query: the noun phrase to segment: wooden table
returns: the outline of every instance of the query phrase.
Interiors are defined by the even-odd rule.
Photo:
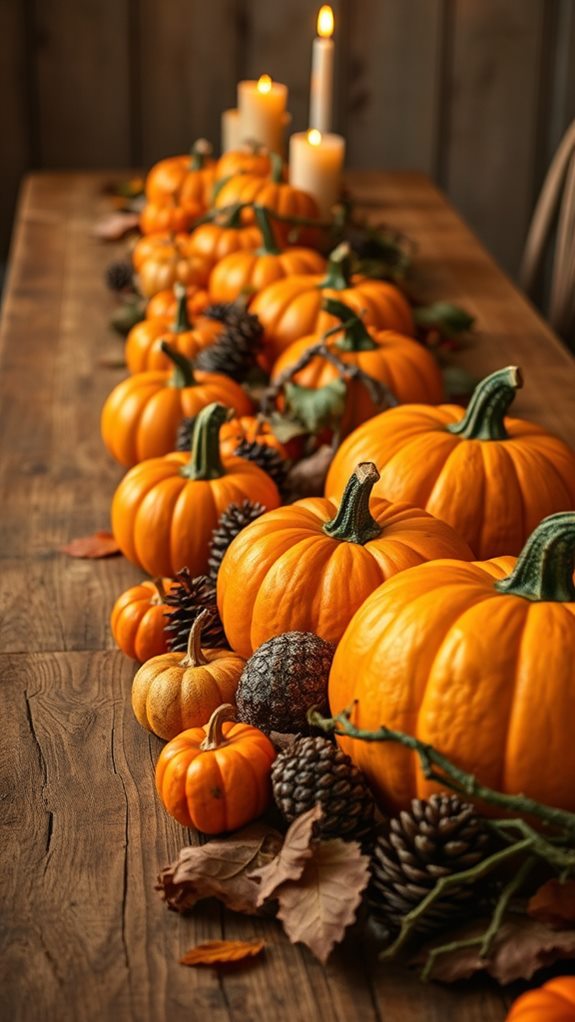
[[[494,1022],[503,1018],[509,997],[489,982],[477,981],[455,989],[421,984],[414,974],[379,964],[351,937],[324,969],[305,950],[290,946],[274,922],[236,917],[212,905],[185,919],[169,912],[154,889],[157,871],[176,855],[189,836],[161,809],[154,791],[153,768],[161,744],[137,725],[129,702],[134,665],[114,649],[107,622],[114,598],[141,574],[121,558],[94,562],[69,559],[57,551],[68,540],[108,526],[109,501],[122,472],[104,452],[99,435],[99,414],[104,398],[123,373],[104,364],[122,351],[107,325],[114,300],[104,288],[103,270],[124,246],[98,243],[90,234],[94,219],[108,207],[101,188],[114,174],[47,174],[30,177],[23,189],[4,310],[1,355],[2,512],[1,517],[1,759],[2,853],[1,896],[4,903],[0,988],[0,1015],[2,1019],[161,1022],[209,1017],[212,1022],[262,1020],[397,1022]],[[522,366],[527,382],[516,403],[517,411],[538,420],[575,445],[575,366],[569,354],[495,265],[437,191],[420,174],[350,174],[351,189],[365,201],[384,201],[374,214],[408,233],[419,243],[418,273],[427,295],[462,303],[477,316],[478,332],[458,360],[479,375],[511,362]],[[182,951],[201,940],[264,935],[269,945],[265,960],[229,974],[183,968],[177,963]]]

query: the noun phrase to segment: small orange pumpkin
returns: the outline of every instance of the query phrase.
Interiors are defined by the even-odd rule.
[[[248,460],[233,456],[219,456],[219,429],[229,412],[222,404],[212,403],[198,414],[193,436],[191,456],[183,452],[173,452],[164,456],[140,462],[126,474],[116,490],[112,504],[111,516],[113,533],[123,554],[151,575],[175,575],[178,570],[188,567],[192,576],[207,574],[209,550],[213,531],[221,514],[231,504],[248,500],[261,503],[266,508],[278,507],[280,500],[278,490],[270,476]]]
[[[232,253],[256,247],[260,240],[260,232],[256,224],[244,225],[242,217],[243,205],[239,203],[227,209],[223,209],[217,212],[211,220],[198,226],[192,231],[189,241],[189,253],[201,259],[212,268],[221,260]]]
[[[267,177],[270,173],[272,168],[269,154],[266,149],[255,143],[247,142],[235,150],[231,150],[223,154],[217,162],[216,171],[216,179],[220,180],[239,173],[249,174],[253,176]]]
[[[172,200],[185,208],[201,206],[203,210],[208,207],[210,194],[215,177],[215,161],[210,159],[211,145],[204,139],[199,139],[194,144],[190,153],[161,160],[152,167],[146,178],[145,189],[147,202],[161,203]]]
[[[142,234],[146,236],[150,235],[183,232],[189,230],[197,219],[202,215],[203,209],[185,209],[176,203],[171,197],[160,202],[147,202],[140,215],[139,224]]]
[[[201,350],[214,342],[222,330],[222,324],[212,319],[199,317],[195,323],[190,322],[187,310],[187,290],[182,284],[175,284],[173,288],[177,303],[175,317],[171,324],[167,327],[165,318],[159,321],[147,319],[133,328],[128,335],[125,346],[125,358],[128,369],[132,374],[150,370],[169,370],[172,366],[169,356],[162,350],[162,342],[166,343],[186,357],[193,360]]]
[[[173,584],[173,580],[158,578],[152,582],[147,580],[129,588],[119,596],[114,605],[111,616],[111,628],[114,639],[121,651],[130,657],[142,663],[167,651],[167,644],[164,629],[167,608],[164,602],[165,596]]]
[[[175,366],[172,372],[159,370],[137,373],[119,383],[109,395],[103,407],[101,419],[101,433],[105,445],[114,458],[128,468],[145,459],[157,457],[174,450],[178,426],[183,417],[197,415],[200,410],[215,401],[220,401],[240,415],[249,415],[252,410],[252,403],[244,390],[227,376],[193,369],[191,362],[162,341],[162,351],[167,354]]]
[[[235,704],[235,695],[245,661],[229,649],[202,649],[201,638],[202,629],[211,612],[204,610],[199,614],[190,630],[186,653],[171,652],[155,656],[142,665],[134,677],[132,689],[132,707],[137,720],[145,728],[165,740],[170,740],[187,728],[204,727],[214,710],[224,702]]]
[[[514,1001],[507,1016],[507,1022],[575,1022],[575,976],[562,976],[550,980],[541,987],[527,991]]]
[[[261,235],[261,244],[259,248],[244,249],[230,254],[217,263],[210,275],[208,287],[213,300],[217,302],[233,302],[243,292],[257,292],[271,283],[295,274],[322,273],[326,265],[325,259],[312,248],[294,247],[283,249],[277,247],[266,207],[255,205],[254,210]]]
[[[274,433],[270,423],[261,416],[243,416],[238,418],[234,418],[224,423],[220,432],[220,447],[223,454],[233,454],[238,445],[243,441],[262,444],[273,448],[283,458],[287,460],[289,457],[287,449]]]
[[[173,286],[158,292],[150,298],[146,306],[146,319],[165,318],[168,322],[173,321],[176,314],[177,302]],[[193,284],[186,287],[188,317],[193,320],[195,316],[201,314],[210,303],[210,298],[207,290]]]
[[[323,498],[308,498],[267,513],[244,528],[228,547],[218,573],[217,594],[219,612],[230,644],[246,658],[268,638],[290,631],[311,631],[330,642],[338,642],[357,608],[385,579],[416,564],[446,556],[470,560],[473,553],[452,529],[419,509],[405,503],[393,505],[383,500],[370,500],[370,493],[379,476],[375,464],[363,463],[353,472],[339,506]]]
[[[156,769],[156,786],[164,807],[180,824],[213,835],[236,830],[263,814],[271,800],[271,769],[276,753],[271,741],[258,729],[249,725],[233,723],[233,707],[224,704],[215,711],[206,727],[186,730],[168,743],[160,754]]]
[[[175,235],[157,234],[142,237],[135,245],[132,254],[132,258],[140,291],[148,299],[161,291],[171,287],[178,282],[187,285],[202,287],[207,283],[211,266],[204,260],[190,251],[190,235],[180,233]]]

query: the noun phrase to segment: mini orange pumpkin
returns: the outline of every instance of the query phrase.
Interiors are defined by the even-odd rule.
[[[507,1022],[575,1022],[575,976],[561,976],[551,980],[539,988],[527,991],[514,1001],[507,1016]]]
[[[201,215],[205,207],[200,207],[189,209],[185,209],[175,202],[171,197],[160,202],[147,202],[140,215],[139,224],[141,232],[145,236],[149,235],[182,232],[189,230]]]
[[[373,499],[370,507],[370,493],[379,475],[374,464],[364,462],[352,474],[339,506],[323,498],[308,498],[267,513],[244,528],[227,549],[218,573],[217,604],[230,645],[246,658],[267,639],[288,631],[311,631],[328,641],[337,642],[358,607],[386,578],[424,561],[447,556],[470,560],[473,554],[452,529],[413,506]]]
[[[409,337],[414,335],[414,325],[410,308],[405,298],[396,286],[388,282],[351,276],[349,245],[344,243],[331,253],[326,273],[293,276],[272,283],[258,293],[251,303],[250,311],[258,315],[262,323],[271,361],[275,360],[293,342],[311,334],[321,334],[339,324],[337,318],[322,309],[325,298],[332,298],[343,302],[363,317],[366,325],[396,331]]]
[[[114,639],[123,653],[142,663],[167,651],[167,644],[164,629],[167,608],[164,602],[165,596],[173,584],[173,580],[159,578],[154,581],[143,581],[137,585],[131,587],[119,596],[114,605],[111,616],[111,628]]]
[[[575,811],[575,744],[573,740],[575,636],[575,587],[572,575],[575,559],[575,511],[549,516],[533,532],[516,562],[509,557],[469,564],[451,560],[419,565],[390,579],[371,594],[353,617],[336,650],[329,681],[329,701],[333,715],[354,704],[352,724],[371,731],[384,725],[411,734],[434,747],[483,784],[511,794],[518,793],[571,812]],[[341,743],[386,806],[394,810],[408,808],[413,797],[426,798],[433,790],[411,752],[397,745],[341,739]]]
[[[295,247],[281,249],[276,245],[268,213],[264,206],[255,205],[254,210],[261,235],[261,244],[259,248],[244,249],[230,254],[217,263],[210,275],[208,287],[214,301],[232,302],[243,292],[257,292],[272,282],[297,274],[322,273],[325,269],[325,258],[311,248]]]
[[[187,728],[205,726],[215,709],[223,703],[235,703],[235,695],[245,661],[231,650],[221,649],[202,649],[201,638],[202,629],[210,613],[205,609],[199,614],[191,628],[186,653],[163,653],[144,663],[135,675],[132,688],[132,707],[137,720],[145,728],[165,740],[170,740]]]
[[[240,503],[247,499],[269,508],[277,507],[281,501],[277,487],[267,474],[250,461],[234,456],[219,456],[219,429],[229,412],[222,404],[213,403],[198,414],[194,430],[191,457],[182,452],[173,452],[163,457],[142,461],[128,472],[120,483],[113,498],[111,515],[113,533],[123,554],[151,575],[175,575],[182,567],[188,567],[192,576],[207,573],[209,550],[213,531],[222,512],[233,502]]]
[[[270,173],[272,168],[269,154],[266,149],[255,143],[247,142],[235,150],[231,150],[223,154],[217,162],[216,171],[216,179],[220,180],[239,173],[249,174],[253,176],[267,177]]]
[[[289,457],[287,449],[274,433],[270,423],[261,416],[243,416],[239,418],[234,418],[224,423],[220,431],[220,447],[223,454],[232,454],[242,441],[263,444],[273,448],[283,458],[287,460]]]
[[[196,227],[190,235],[189,244],[189,253],[203,260],[211,269],[221,260],[232,253],[237,252],[257,246],[260,240],[260,232],[256,224],[244,225],[242,218],[243,205],[239,203],[229,208],[218,211],[211,220]]]
[[[168,326],[165,317],[158,321],[147,319],[133,328],[128,335],[125,346],[125,357],[127,366],[131,374],[151,370],[169,370],[172,366],[169,356],[162,350],[162,342],[168,343],[172,348],[190,359],[194,359],[201,350],[213,343],[222,330],[222,324],[207,317],[199,317],[195,323],[190,322],[187,309],[187,290],[182,284],[175,284],[173,288],[177,303],[174,319]]]
[[[189,729],[170,741],[161,752],[156,769],[156,786],[164,807],[181,825],[214,835],[238,829],[261,815],[271,802],[271,769],[276,753],[271,741],[259,730],[249,725],[233,723],[233,707],[224,705],[215,711],[206,727]]]
[[[211,145],[204,139],[199,139],[194,144],[190,153],[161,160],[153,166],[146,177],[145,190],[147,202],[161,203],[172,200],[185,208],[201,206],[202,210],[208,207],[211,189],[215,178],[215,161],[210,159]]]
[[[533,528],[548,514],[575,507],[575,454],[560,440],[531,422],[505,417],[522,380],[518,367],[509,367],[489,375],[477,387],[465,412],[456,405],[406,405],[388,410],[358,427],[340,446],[327,474],[326,493],[334,497],[342,493],[351,468],[362,458],[373,458],[382,475],[375,492],[392,500],[408,500],[450,523],[469,544],[479,558],[518,553]]]
[[[173,321],[176,314],[177,302],[173,286],[156,293],[148,302],[146,306],[146,319],[165,318],[168,322]],[[187,302],[187,314],[192,321],[195,316],[201,314],[210,303],[208,291],[194,284],[186,286]]]
[[[148,299],[161,291],[171,287],[177,282],[187,285],[204,286],[208,280],[211,267],[205,260],[190,251],[190,235],[180,233],[173,235],[156,234],[142,237],[136,244],[132,254],[132,258],[140,291]]]
[[[224,403],[239,415],[251,414],[252,403],[244,390],[226,375],[193,370],[191,362],[162,341],[162,351],[167,354],[175,366],[172,372],[156,370],[138,373],[119,383],[109,395],[103,407],[101,419],[101,433],[105,445],[114,458],[128,468],[145,459],[157,457],[174,450],[178,426],[183,417],[197,415],[200,410],[215,401]]]

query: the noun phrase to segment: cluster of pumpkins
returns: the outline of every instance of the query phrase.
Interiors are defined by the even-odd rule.
[[[215,163],[199,151],[158,163],[147,178],[147,202],[133,259],[143,293],[150,297],[146,319],[128,335],[125,360],[132,375],[113,390],[102,412],[102,435],[109,452],[128,469],[112,500],[112,528],[123,554],[160,583],[144,582],[118,598],[111,624],[120,647],[144,662],[134,681],[133,704],[138,721],[168,742],[158,760],[157,785],[166,808],[181,822],[212,834],[238,827],[261,814],[269,799],[274,746],[263,731],[228,718],[244,663],[268,638],[289,632],[310,632],[337,645],[329,680],[329,704],[334,715],[351,706],[353,723],[369,730],[384,724],[428,741],[487,785],[575,810],[575,745],[571,733],[575,707],[575,589],[572,576],[575,547],[575,452],[536,424],[507,416],[522,377],[515,366],[497,370],[479,384],[466,409],[442,403],[441,375],[430,353],[415,340],[410,306],[392,283],[350,276],[347,253],[338,251],[327,261],[309,244],[317,211],[313,199],[284,182],[281,166],[261,151],[231,152]],[[240,436],[252,436],[258,422],[251,393],[224,373],[204,373],[193,366],[198,352],[215,343],[222,325],[201,313],[210,302],[232,302],[243,292],[264,327],[262,364],[273,379],[327,333],[340,358],[390,387],[399,404],[380,413],[360,381],[349,380],[341,442],[327,475],[325,495],[283,504],[277,485],[263,469],[234,453]],[[230,649],[203,649],[198,618],[185,654],[165,652],[163,589],[184,565],[193,576],[205,575],[212,533],[227,506],[256,501],[267,510],[232,540],[218,572],[216,601]],[[402,808],[431,791],[410,753],[401,747],[342,739],[342,744],[387,809]],[[302,387],[323,387],[334,367],[318,356],[301,371]],[[176,430],[183,416],[195,417],[191,453],[174,452]],[[290,247],[290,216],[308,232],[307,246]],[[281,446],[267,426],[267,442]]]

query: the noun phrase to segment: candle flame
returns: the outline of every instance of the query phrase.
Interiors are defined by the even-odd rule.
[[[334,29],[334,17],[332,9],[329,5],[323,5],[319,11],[317,21],[317,32],[320,37],[325,38],[329,38],[333,35]]]
[[[322,135],[319,130],[314,128],[309,130],[307,134],[307,139],[308,143],[314,146],[320,145],[322,141]]]
[[[257,90],[262,94],[267,94],[271,91],[272,85],[272,81],[271,77],[267,74],[262,74],[257,83]]]

